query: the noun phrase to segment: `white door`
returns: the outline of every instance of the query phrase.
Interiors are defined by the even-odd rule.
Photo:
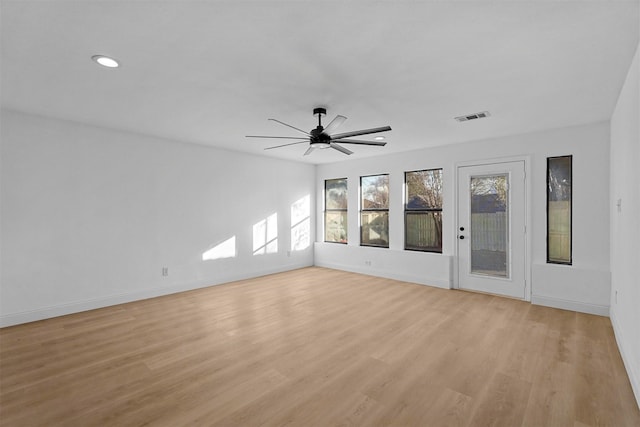
[[[460,289],[477,291],[525,299],[525,258],[526,254],[525,205],[525,180],[524,161],[507,162],[468,166],[459,166],[458,171],[458,220],[457,224],[458,250],[458,285]]]

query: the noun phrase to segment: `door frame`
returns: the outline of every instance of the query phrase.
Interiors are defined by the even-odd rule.
[[[523,161],[524,163],[525,181],[524,186],[525,190],[524,213],[525,230],[524,243],[525,250],[524,259],[525,301],[531,301],[532,290],[531,281],[532,250],[531,225],[532,221],[531,196],[531,155],[522,155],[520,156],[514,156],[464,161],[454,162],[454,181],[455,197],[454,201],[455,211],[455,218],[453,222],[453,239],[455,240],[454,249],[453,276],[453,289],[460,289],[459,284],[459,244],[458,240],[460,199],[459,188],[459,168],[463,167],[476,166]]]

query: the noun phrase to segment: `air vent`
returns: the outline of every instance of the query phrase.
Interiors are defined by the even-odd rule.
[[[467,121],[472,120],[488,117],[490,116],[490,113],[487,111],[461,116],[455,117],[455,120],[459,122],[463,122]]]

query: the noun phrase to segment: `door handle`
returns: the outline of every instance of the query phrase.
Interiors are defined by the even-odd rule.
[[[466,237],[464,235],[460,235],[459,238],[460,239],[462,240]]]

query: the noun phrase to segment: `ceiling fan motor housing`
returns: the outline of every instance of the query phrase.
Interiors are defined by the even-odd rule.
[[[311,130],[310,135],[311,133],[310,140],[311,146],[314,146],[316,148],[327,148],[330,146],[331,138],[329,135],[323,132],[324,128],[320,125],[315,129]]]

